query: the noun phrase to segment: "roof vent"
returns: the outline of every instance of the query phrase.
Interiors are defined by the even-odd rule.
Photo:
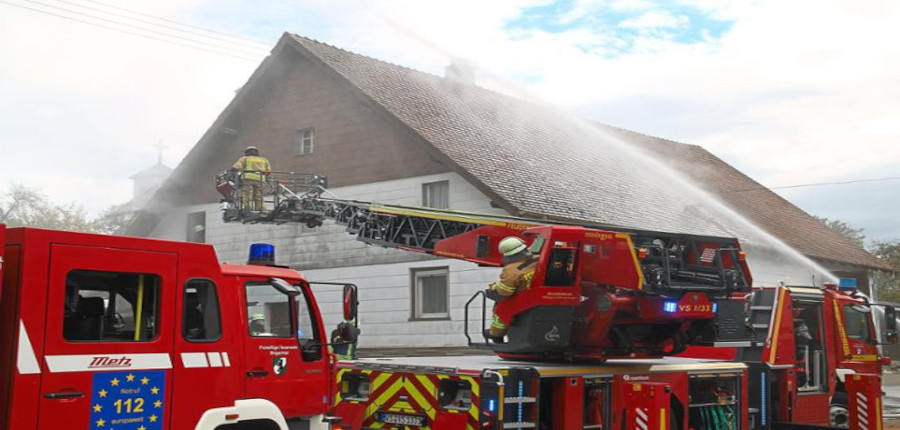
[[[471,64],[467,61],[459,59],[453,59],[451,64],[445,67],[445,79],[458,83],[469,85],[475,85],[475,76],[474,69]]]

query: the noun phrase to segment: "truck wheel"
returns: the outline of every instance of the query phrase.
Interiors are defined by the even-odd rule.
[[[843,428],[849,428],[849,409],[847,405],[847,397],[846,393],[840,392],[836,392],[832,398],[830,408],[830,424],[832,427]]]

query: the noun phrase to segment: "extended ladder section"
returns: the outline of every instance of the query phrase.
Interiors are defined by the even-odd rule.
[[[324,219],[331,219],[343,226],[359,240],[369,244],[428,253],[491,265],[500,265],[501,261],[494,251],[499,240],[510,235],[520,236],[528,228],[551,225],[583,227],[609,233],[628,235],[641,268],[646,292],[706,291],[724,293],[749,290],[751,279],[737,240],[732,238],[637,230],[605,225],[579,224],[441,209],[399,206],[327,197],[327,180],[324,176],[283,172],[269,173],[263,187],[261,202],[248,202],[246,193],[242,193],[242,172],[229,171],[217,175],[217,188],[223,196],[223,220],[229,222],[282,224],[301,223],[311,227],[321,226]],[[438,243],[479,229],[465,249],[456,249],[454,253],[440,252]]]

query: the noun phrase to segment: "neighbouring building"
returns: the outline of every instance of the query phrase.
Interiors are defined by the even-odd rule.
[[[296,35],[286,34],[172,174],[132,227],[132,234],[174,240],[202,241],[214,245],[222,261],[243,262],[251,242],[268,242],[277,245],[277,262],[303,271],[310,280],[354,282],[360,286],[362,347],[446,346],[463,344],[463,305],[470,296],[496,279],[499,269],[412,253],[363,245],[328,221],[324,227],[223,224],[212,178],[239,157],[246,146],[255,145],[273,162],[275,170],[323,174],[329,177],[330,191],[341,198],[595,223],[645,229],[737,236],[748,250],[756,279],[762,282],[781,280],[801,284],[823,281],[803,256],[833,271],[866,280],[866,270],[887,268],[886,264],[702,148],[581,120],[567,113],[477,87],[470,72],[459,66],[448,67],[446,77],[431,75],[350,52]],[[324,305],[327,321],[337,323],[337,306]],[[324,302],[338,302],[337,292],[318,292]]]

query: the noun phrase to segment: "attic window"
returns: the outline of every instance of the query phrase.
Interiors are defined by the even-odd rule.
[[[300,156],[313,154],[314,150],[314,143],[315,137],[313,128],[307,128],[305,129],[297,130],[294,139],[294,149],[296,155]]]

